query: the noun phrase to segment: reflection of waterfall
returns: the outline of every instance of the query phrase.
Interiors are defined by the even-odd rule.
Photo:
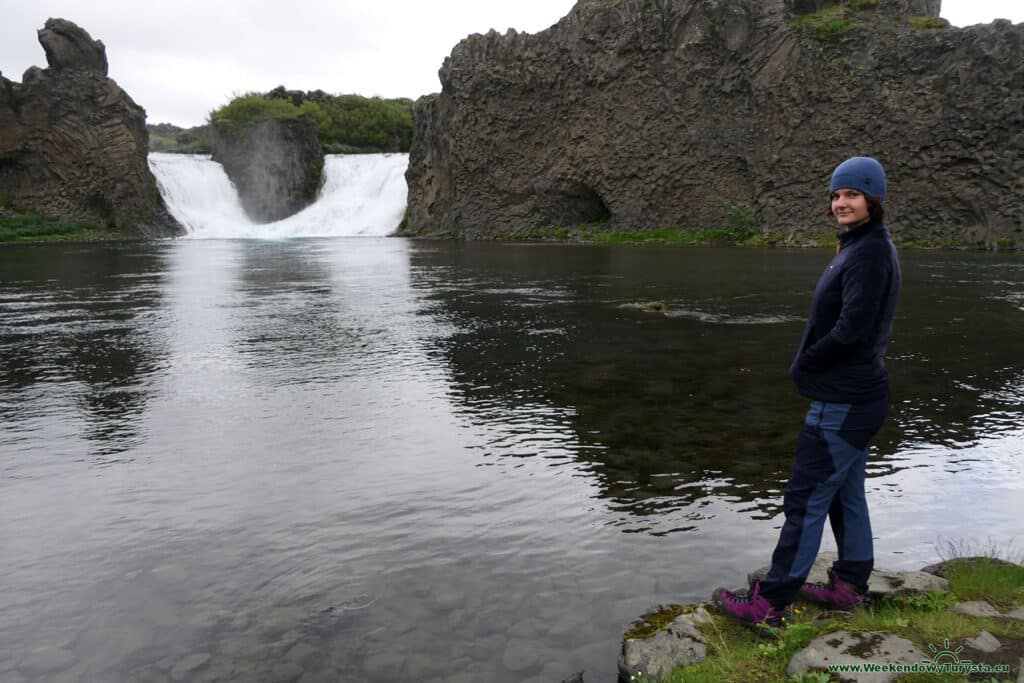
[[[149,165],[157,179],[160,191],[172,215],[187,228],[189,238],[272,238],[312,236],[388,235],[397,228],[406,207],[407,189],[404,176],[408,163],[408,154],[328,155],[325,160],[325,182],[317,201],[301,212],[284,220],[267,224],[256,224],[249,220],[242,209],[235,189],[219,164],[204,155],[155,154],[149,154]]]

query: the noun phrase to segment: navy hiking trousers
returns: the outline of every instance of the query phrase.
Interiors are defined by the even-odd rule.
[[[784,495],[785,521],[772,557],[771,569],[761,585],[760,594],[779,609],[794,601],[819,552],[826,515],[830,522],[838,548],[838,560],[833,566],[834,574],[864,593],[874,564],[872,534],[865,492],[865,467],[868,443],[882,428],[890,400],[886,397],[870,403],[848,404],[813,401],[799,433],[794,467]]]

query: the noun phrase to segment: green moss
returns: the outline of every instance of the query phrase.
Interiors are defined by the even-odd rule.
[[[950,249],[974,245],[963,243],[951,237],[945,237],[941,238],[931,238],[914,240],[904,239],[897,239],[896,243],[901,248],[938,249]]]
[[[624,636],[624,640],[643,639],[650,638],[673,623],[676,619],[685,613],[685,609],[681,605],[673,604],[668,606],[660,605],[650,612],[637,619]]]
[[[592,227],[582,225],[574,227],[552,226],[493,232],[493,239],[504,241],[570,241],[578,239],[578,235],[588,230]]]
[[[324,160],[322,156],[316,159],[314,167],[311,172],[309,182],[302,192],[302,198],[312,201],[315,200],[318,195],[323,182],[323,178]]]
[[[799,16],[794,18],[792,24],[795,29],[810,33],[827,42],[831,42],[843,36],[856,26],[856,22],[847,8],[840,6],[834,6],[809,14]]]
[[[776,234],[765,234],[767,235],[758,234],[745,242],[745,244],[749,246],[768,247],[775,247],[781,245],[783,242],[783,236]]]
[[[120,236],[110,229],[102,229],[83,221],[66,222],[33,214],[16,214],[12,215],[0,215],[0,242],[51,241],[74,240],[93,240],[114,239]]]
[[[621,232],[604,230],[602,224],[588,224],[570,227],[558,226],[499,232],[494,235],[495,239],[506,240],[571,241],[615,246],[620,245],[656,245],[677,246],[711,244],[741,244],[750,240],[761,239],[759,235],[750,236],[744,232],[738,232],[725,228],[684,229],[672,228],[663,228],[640,231]]]
[[[926,30],[945,29],[950,27],[950,23],[945,19],[940,17],[926,16],[910,16],[908,19],[910,25],[917,30]]]

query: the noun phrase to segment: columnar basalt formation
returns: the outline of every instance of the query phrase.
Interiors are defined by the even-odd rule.
[[[307,117],[303,116],[292,119],[264,119],[241,126],[217,122],[213,124],[214,138],[213,160],[220,162],[237,189],[242,206],[253,221],[263,223],[284,219],[314,202],[321,185],[324,156],[319,141],[316,124]]]
[[[92,39],[86,31],[64,19],[49,19],[38,35],[47,57],[48,68],[29,67],[19,84],[0,77],[0,199],[20,209],[67,221],[81,220],[113,228],[128,237],[160,237],[180,234],[184,230],[167,212],[147,164],[148,136],[145,126],[145,112],[108,75],[104,43]]]
[[[409,210],[403,233],[483,238],[535,231],[540,228],[598,222],[615,231],[722,226],[730,205],[748,205],[764,235],[790,243],[814,242],[830,231],[824,215],[828,177],[834,165],[851,155],[873,155],[883,162],[891,179],[887,221],[898,240],[988,246],[1024,244],[1024,26],[1002,21],[956,30],[938,18],[941,0],[580,0],[565,18],[541,34],[475,34],[458,43],[439,71],[443,90],[416,102],[414,143],[408,172]]]

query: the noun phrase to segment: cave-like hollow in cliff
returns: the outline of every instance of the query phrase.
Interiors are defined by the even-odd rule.
[[[611,219],[611,212],[598,192],[588,185],[577,181],[572,181],[560,187],[554,204],[554,208],[556,213],[555,222],[562,225],[574,225],[604,223]]]

